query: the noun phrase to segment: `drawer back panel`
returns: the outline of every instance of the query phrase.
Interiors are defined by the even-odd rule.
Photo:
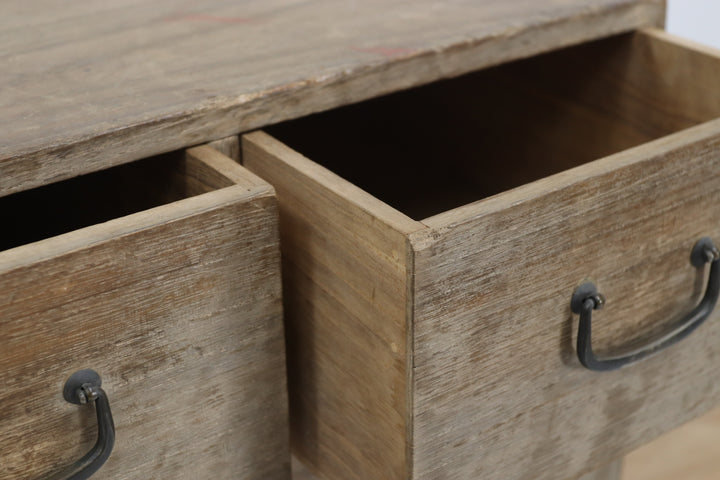
[[[179,151],[138,161],[0,198],[0,220],[3,226],[3,234],[0,238],[0,251],[110,220],[197,195],[233,185],[232,181],[218,173],[205,163],[183,151]]]
[[[663,40],[665,34],[650,31],[618,36],[512,63],[269,128],[268,132],[299,152],[335,172],[414,219],[422,219],[641,144],[720,116],[720,92],[715,86],[720,74],[720,60]]]

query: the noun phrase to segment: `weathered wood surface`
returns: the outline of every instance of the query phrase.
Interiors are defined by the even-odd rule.
[[[576,480],[620,480],[623,462],[621,461],[616,461],[598,470],[584,475]],[[310,472],[311,471],[295,457],[292,458],[292,480],[318,480],[318,478]],[[714,480],[716,476],[710,476],[691,478],[682,476],[683,470],[676,470],[676,476],[659,479],[660,480],[673,480],[680,478],[691,480]],[[656,477],[647,476],[642,478],[629,475],[626,480],[656,480]],[[642,467],[648,468],[644,464]],[[648,451],[655,452],[653,449]],[[694,438],[691,440],[700,440]],[[658,459],[654,457],[655,462]]]
[[[629,454],[625,459],[622,480],[716,480],[720,475],[720,458],[717,451],[717,446],[720,441],[720,408],[682,426]]]
[[[344,0],[226,2],[206,0],[182,4],[172,0],[107,2],[103,0],[65,2],[12,0],[3,2],[0,18],[0,55],[3,68],[0,100],[0,196],[158,153],[213,140],[262,126],[559,47],[648,25],[661,25],[664,20],[664,0],[498,0],[442,2],[428,1]]]
[[[93,443],[95,416],[91,407],[82,408],[65,403],[60,392],[67,377],[80,368],[93,368],[101,374],[113,413],[117,439],[114,451],[97,476],[116,479],[180,478],[230,478],[241,473],[243,479],[288,479],[290,472],[285,381],[285,363],[279,273],[280,268],[275,199],[271,188],[235,164],[234,183],[225,178],[199,176],[208,189],[238,184],[0,253],[0,456],[0,479],[32,480],[62,468],[84,455]],[[193,149],[187,165],[202,163],[208,147]]]
[[[207,145],[238,163],[240,163],[240,143],[238,135],[234,135],[208,143]]]
[[[298,460],[294,455],[292,458],[292,480],[318,480],[317,477],[310,472],[307,467]]]
[[[243,137],[243,159],[246,167],[274,185],[280,206],[280,228],[283,251],[283,288],[288,344],[288,380],[294,453],[328,479],[407,478],[406,433],[408,407],[406,331],[407,297],[406,234],[423,227],[260,131]]]
[[[271,192],[274,188],[251,172],[242,167],[236,162],[208,145],[186,149],[186,166],[183,172],[187,180],[187,187],[191,195],[195,195],[196,185],[206,186],[211,185],[216,185],[215,189],[234,185],[239,185],[251,190],[257,188],[264,188]],[[199,193],[205,193],[202,189]]]
[[[577,480],[621,480],[623,460],[617,460],[596,471],[586,474]]]
[[[425,221],[432,229],[412,237],[415,269],[414,354],[414,473],[419,478],[493,478],[533,480],[566,478],[626,453],[720,402],[720,385],[712,379],[719,366],[720,314],[714,313],[701,330],[682,343],[636,365],[616,372],[596,373],[582,368],[574,355],[573,332],[578,318],[570,313],[569,300],[575,287],[590,278],[607,297],[607,307],[596,314],[594,347],[603,353],[668,327],[669,323],[690,310],[698,300],[705,279],[689,262],[689,253],[698,238],[708,235],[719,241],[720,195],[720,121],[714,121]]]

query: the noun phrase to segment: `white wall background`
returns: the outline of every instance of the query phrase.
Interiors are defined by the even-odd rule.
[[[720,48],[720,0],[668,0],[666,31],[707,45],[711,45]]]

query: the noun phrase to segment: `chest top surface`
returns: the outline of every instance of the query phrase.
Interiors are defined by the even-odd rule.
[[[92,0],[66,2],[10,0],[2,3],[0,19],[0,196],[181,147],[192,145],[281,121],[602,36],[663,23],[665,8],[663,0],[404,0],[275,0],[119,1]]]

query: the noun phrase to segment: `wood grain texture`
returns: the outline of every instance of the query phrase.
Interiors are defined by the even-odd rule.
[[[594,472],[583,475],[577,480],[620,480],[620,476],[623,463],[622,461],[616,461]],[[317,480],[317,477],[312,474],[297,458],[293,457],[292,464],[293,480]],[[704,478],[692,479],[693,480],[710,480],[715,477],[702,477]],[[626,480],[641,480],[643,479],[633,477]],[[679,476],[674,477],[668,477],[667,480],[679,478]],[[655,477],[647,477],[647,480],[654,480]]]
[[[645,445],[627,456],[624,465],[622,480],[716,480],[720,474],[720,459],[717,454],[717,446],[720,439],[720,409],[716,409],[711,412],[666,434],[649,444]]]
[[[689,264],[688,256],[696,240],[705,235],[720,239],[720,198],[719,181],[720,121],[713,121],[425,221],[433,229],[411,236],[414,252],[414,473],[419,478],[462,479],[466,478],[541,479],[567,478],[618,457],[719,403],[720,387],[711,375],[719,366],[717,351],[720,314],[715,313],[698,334],[650,359],[620,371],[601,374],[582,369],[574,354],[573,331],[578,319],[568,309],[572,291],[588,278],[608,297],[607,308],[596,315],[594,344],[598,352],[606,352],[662,329],[695,306],[705,278]]]
[[[0,196],[160,153],[221,138],[247,130],[568,45],[650,25],[663,25],[664,0],[537,0],[391,1],[265,0],[239,3],[211,0],[182,4],[172,0],[109,2],[97,0],[58,4],[47,0],[30,3],[16,0],[4,2],[0,23],[0,55],[4,65],[0,103]]]
[[[504,158],[522,158],[522,170],[544,168],[556,161],[561,170],[573,166],[562,159],[573,158],[583,162],[600,158],[704,122],[717,118],[720,111],[720,94],[712,88],[720,74],[720,58],[715,51],[694,45],[659,30],[647,29],[565,49],[493,69],[485,84],[500,92],[494,102],[509,108],[516,123],[504,132],[505,139],[520,135],[525,141],[509,146]],[[504,154],[498,149],[491,152],[492,157]],[[480,104],[468,108],[477,111]],[[482,123],[485,129],[493,128]],[[534,164],[526,159],[533,157]]]
[[[186,150],[186,167],[184,173],[191,191],[196,188],[201,191],[205,187],[215,185],[215,189],[232,185],[240,185],[249,189],[262,187],[272,192],[272,187],[253,173],[239,166],[237,162],[208,145],[194,147]],[[194,184],[199,184],[203,187],[192,187]]]
[[[238,163],[240,163],[240,141],[238,135],[233,135],[228,137],[207,143],[206,145],[212,148]]]
[[[97,476],[112,479],[199,478],[288,479],[290,474],[281,300],[276,202],[270,186],[253,184],[257,177],[247,173],[247,185],[235,185],[16,248],[0,252],[0,351],[0,429],[0,479],[34,479],[58,470],[82,456],[94,442],[95,420],[91,407],[81,408],[64,402],[61,393],[65,378],[80,368],[93,368],[100,373],[112,407],[117,438],[114,452]],[[235,165],[238,178],[243,168]]]
[[[617,460],[596,471],[586,474],[579,478],[578,480],[621,480],[623,460]]]
[[[317,480],[317,477],[311,473],[305,465],[297,459],[297,457],[293,456],[291,464],[292,466],[292,480]]]
[[[276,187],[280,208],[280,229],[283,248],[283,286],[288,344],[289,386],[293,450],[325,479],[407,478],[406,439],[408,423],[406,326],[407,298],[406,234],[422,226],[378,201],[325,169],[314,164],[262,132],[243,136],[242,142],[244,165]]]

